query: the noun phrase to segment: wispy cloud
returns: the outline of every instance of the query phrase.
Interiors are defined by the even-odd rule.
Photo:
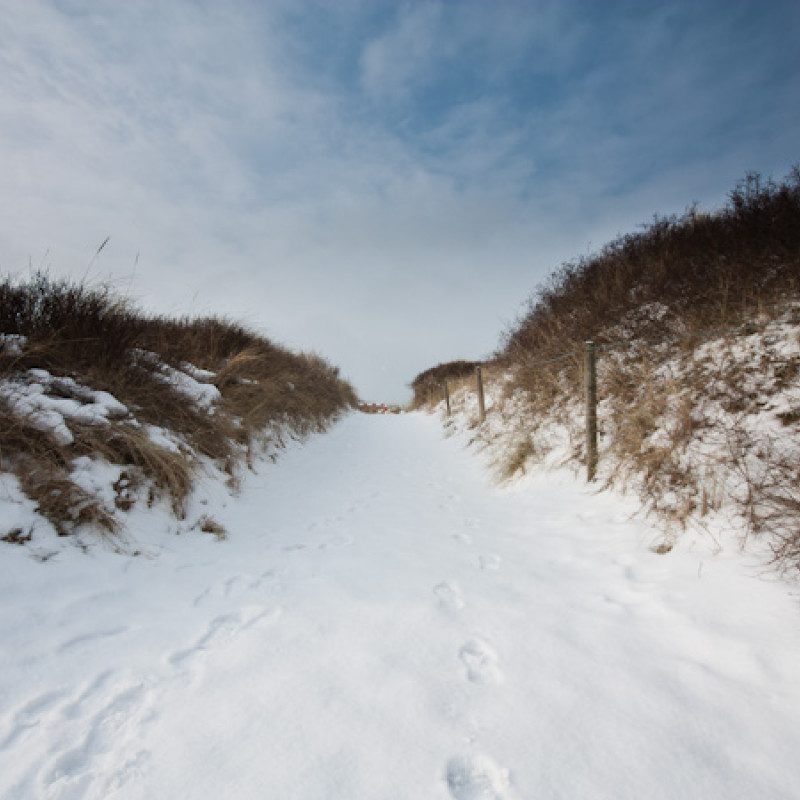
[[[375,102],[390,104],[407,100],[436,73],[436,67],[444,61],[452,51],[453,43],[447,39],[442,28],[443,7],[433,3],[401,6],[394,25],[367,43],[362,52],[360,81],[363,91]]]

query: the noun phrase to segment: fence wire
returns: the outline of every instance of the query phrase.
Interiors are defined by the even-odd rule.
[[[739,336],[751,335],[774,325],[775,321],[761,323],[748,323],[735,327],[724,327],[703,329],[689,333],[653,338],[623,339],[607,342],[586,342],[592,343],[598,352],[624,349],[641,345],[646,346],[656,346],[662,344],[672,344],[693,339],[700,339],[726,335]],[[582,358],[585,351],[575,349],[554,357],[540,360],[516,360],[517,364],[527,367],[536,367],[549,365],[570,359],[577,360]],[[800,325],[800,316],[793,316],[783,322],[792,325]]]

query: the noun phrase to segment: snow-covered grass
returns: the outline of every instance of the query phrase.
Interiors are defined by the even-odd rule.
[[[652,344],[601,350],[598,367],[599,485],[630,491],[661,530],[668,547],[687,529],[743,546],[754,534],[763,535],[775,565],[792,571],[798,568],[797,540],[800,529],[800,496],[796,470],[800,451],[800,327],[792,310],[746,333],[687,342]],[[452,392],[453,415],[445,424],[460,429],[471,429],[474,442],[490,452],[499,475],[508,478],[539,463],[552,466],[568,465],[581,475],[585,457],[585,403],[580,391],[581,381],[563,378],[563,389],[550,397],[547,405],[516,389],[513,372],[496,368],[488,371],[488,421],[478,426],[474,384],[466,382]],[[444,402],[431,406],[444,420]]]
[[[146,317],[106,290],[53,281],[46,275],[36,275],[24,284],[7,279],[0,283],[0,469],[14,474],[13,492],[34,502],[39,514],[35,528],[52,526],[60,535],[119,535],[125,526],[125,514],[138,502],[151,507],[163,498],[177,518],[185,516],[185,505],[201,472],[223,471],[233,483],[254,452],[275,451],[287,437],[301,437],[324,426],[357,401],[353,390],[322,358],[291,352],[234,323],[220,319],[176,320]],[[0,520],[0,539],[16,542],[28,540],[35,532]]]
[[[206,480],[189,501],[187,523],[179,523],[163,508],[133,507],[128,528],[133,556],[115,553],[96,540],[82,553],[71,540],[44,535],[26,548],[0,543],[0,790],[3,800],[149,800],[153,797],[364,800],[422,797],[443,800],[519,800],[523,798],[782,800],[800,795],[800,686],[796,680],[800,644],[797,593],[761,569],[757,558],[716,550],[708,540],[682,538],[666,557],[651,552],[658,533],[635,515],[636,504],[611,492],[598,492],[567,472],[535,469],[512,485],[498,486],[468,443],[469,431],[445,436],[437,418],[415,413],[395,416],[351,415],[301,447],[293,444],[277,463],[260,462],[234,498],[219,480]],[[5,475],[0,496],[3,517],[26,529],[34,520],[30,501],[12,502],[14,478]],[[188,524],[206,513],[229,531],[225,541]]]
[[[800,168],[796,167],[780,184],[751,173],[732,190],[727,206],[707,215],[690,206],[682,217],[656,218],[636,232],[620,236],[597,252],[562,265],[534,294],[525,313],[504,335],[500,349],[483,368],[492,404],[489,420],[476,431],[473,438],[493,452],[500,474],[510,478],[534,463],[571,464],[577,471],[585,461],[584,357],[586,342],[594,342],[598,356],[600,482],[635,493],[663,530],[667,549],[686,527],[726,536],[732,530],[742,543],[754,534],[764,534],[776,567],[800,572],[800,298],[797,278],[800,273]],[[470,363],[454,362],[427,369],[413,381],[415,407],[441,407],[441,382],[450,377],[454,407],[461,410],[472,390],[461,373]],[[454,426],[474,425],[474,410],[468,418],[453,421]]]

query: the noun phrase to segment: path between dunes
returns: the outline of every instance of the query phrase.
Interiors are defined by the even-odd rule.
[[[413,414],[394,417],[354,415],[251,476],[241,497],[231,500],[210,487],[207,510],[230,531],[225,543],[197,533],[178,536],[139,528],[142,541],[167,543],[155,558],[66,549],[44,564],[19,547],[3,547],[0,568],[0,798],[81,798],[347,800],[481,800],[485,798],[651,800],[684,798],[761,800],[800,797],[800,610],[789,586],[763,576],[737,554],[716,556],[684,546],[663,557],[649,551],[655,535],[612,495],[594,493],[565,475],[542,476],[512,490],[494,487],[483,464],[457,439],[446,439],[434,418]]]

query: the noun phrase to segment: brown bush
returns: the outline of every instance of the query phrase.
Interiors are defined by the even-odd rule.
[[[731,191],[725,208],[705,215],[692,206],[681,217],[656,217],[637,232],[619,237],[594,254],[563,265],[533,295],[523,316],[503,336],[493,362],[503,369],[506,398],[517,417],[523,413],[529,432],[554,423],[566,432],[572,459],[584,460],[583,355],[585,341],[597,342],[600,446],[607,481],[637,487],[646,506],[664,520],[682,525],[695,511],[702,515],[720,507],[728,488],[723,476],[732,469],[743,470],[740,483],[750,487],[746,496],[728,495],[751,525],[774,536],[776,558],[800,568],[800,507],[791,457],[772,458],[747,426],[750,415],[761,413],[763,398],[796,386],[799,362],[760,336],[750,352],[741,342],[773,321],[790,319],[800,297],[800,170],[796,166],[781,184],[750,174]],[[508,446],[503,476],[523,469],[527,460],[541,455],[538,442],[522,437],[519,446]],[[431,392],[439,398],[444,364],[415,378],[415,402],[423,403]],[[800,413],[793,407],[776,414],[796,457],[800,450]],[[740,444],[722,465],[712,453],[727,438],[735,437]],[[713,359],[701,347],[712,336],[716,337]]]
[[[600,342],[620,338],[620,322],[628,321],[624,335],[630,338],[660,338],[713,326],[738,324],[784,300],[787,292],[796,296],[800,287],[800,168],[796,167],[780,185],[751,173],[731,191],[728,206],[715,214],[701,214],[692,206],[682,217],[657,217],[640,232],[621,236],[604,247],[599,253],[562,265],[529,301],[527,313],[505,334],[499,357],[513,363],[535,355],[538,361],[593,340]]]
[[[105,288],[91,288],[37,274],[29,282],[0,281],[0,335],[16,337],[10,347],[0,340],[0,380],[8,393],[14,386],[44,380],[29,373],[33,369],[47,369],[45,393],[80,403],[91,402],[93,390],[110,392],[127,409],[101,425],[68,421],[73,441],[64,443],[17,412],[0,393],[0,469],[15,471],[22,489],[62,534],[85,524],[112,533],[120,528],[113,512],[70,478],[73,460],[81,456],[97,457],[123,468],[115,487],[117,511],[130,508],[146,485],[149,503],[161,496],[168,498],[173,512],[182,518],[200,458],[211,458],[232,476],[238,463],[249,457],[254,441],[263,439],[276,424],[298,435],[321,429],[339,413],[357,404],[356,392],[319,356],[294,353],[237,324],[220,318],[173,319],[145,317]],[[195,402],[174,382],[170,368],[198,376],[197,369],[209,371],[198,379],[213,382],[221,395],[211,409]],[[164,430],[176,444],[170,447],[155,443],[148,427]]]
[[[412,380],[411,387],[413,391],[412,408],[417,408],[429,402],[433,397],[437,400],[441,398],[444,382],[462,379],[474,374],[476,368],[484,362],[475,361],[458,360],[439,364],[420,373]]]

